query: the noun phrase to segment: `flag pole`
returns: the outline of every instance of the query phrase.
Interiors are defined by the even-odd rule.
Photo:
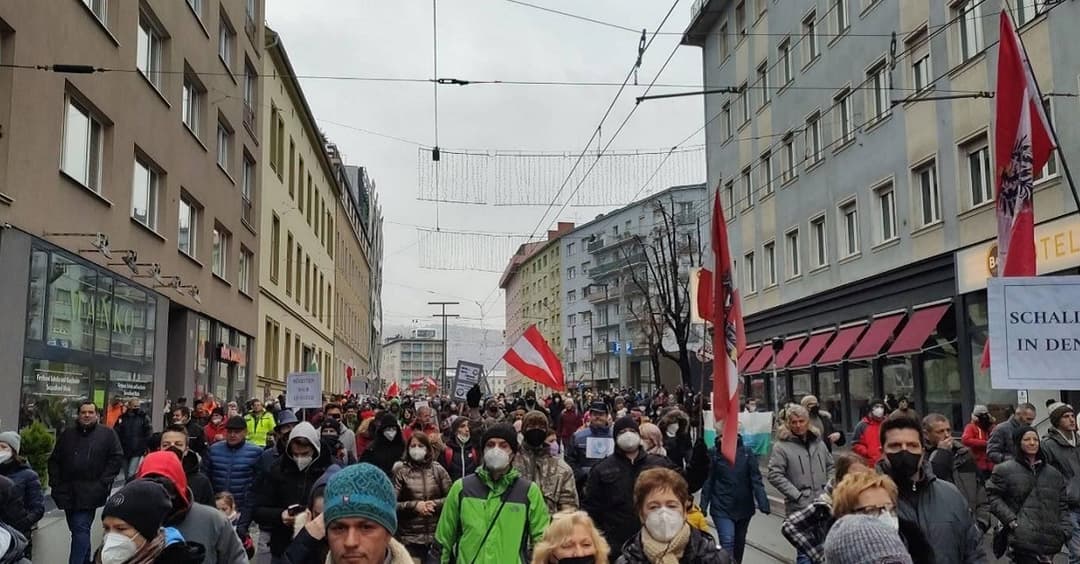
[[[1048,124],[1050,132],[1055,144],[1055,149],[1064,175],[1078,212],[1080,209],[1080,198],[1063,150],[1056,129],[1056,124],[1052,122]],[[1040,103],[1045,99],[1035,72],[1028,57],[1028,53],[1021,34],[1013,17],[1012,7],[1009,0],[1005,0],[1007,14],[1013,26],[1017,38],[1024,55],[1024,60],[1034,83]]]

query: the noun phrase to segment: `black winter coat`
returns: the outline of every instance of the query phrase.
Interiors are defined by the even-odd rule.
[[[679,564],[728,564],[732,562],[731,557],[727,552],[717,546],[716,541],[707,533],[691,527],[689,540]],[[635,535],[623,545],[621,556],[616,560],[616,564],[651,564],[644,551],[640,533]]]
[[[50,484],[52,489],[52,496],[58,508],[65,510],[84,510],[95,509],[104,505],[113,484],[123,465],[124,457],[120,441],[114,430],[100,423],[87,428],[77,425],[68,428],[61,433],[48,462]]]
[[[996,465],[987,484],[987,490],[992,512],[1006,526],[1016,520],[1018,526],[1009,533],[1009,544],[1013,550],[1026,555],[1052,555],[1057,553],[1072,533],[1066,493],[1066,480],[1058,470],[1046,464],[1041,452],[1033,464],[1015,459]]]
[[[270,532],[270,551],[273,556],[283,556],[293,538],[293,529],[282,522],[281,514],[288,507],[295,504],[307,507],[310,501],[310,494],[315,484],[332,463],[332,458],[328,449],[322,449],[317,457],[305,470],[300,470],[293,459],[288,456],[281,456],[272,466],[269,472],[262,476],[253,494],[255,499],[253,517],[262,530]]]
[[[644,449],[640,449],[636,458],[632,462],[621,452],[610,455],[594,465],[589,474],[582,506],[592,518],[611,546],[614,557],[622,545],[642,528],[634,506],[633,491],[637,477],[645,470],[653,468],[666,468],[675,469],[670,460],[664,457],[645,453]]]
[[[140,409],[129,409],[119,419],[113,428],[120,439],[125,458],[131,458],[142,456],[147,451],[147,439],[153,433],[149,416]]]
[[[215,498],[212,484],[208,477],[201,472],[200,463],[198,456],[195,452],[189,450],[182,460],[182,466],[185,473],[192,496],[194,502],[206,505],[215,506]]]
[[[406,446],[403,437],[401,427],[395,416],[389,413],[384,413],[376,422],[376,427],[373,436],[373,441],[364,452],[359,462],[374,464],[383,471],[387,477],[392,479],[392,470],[394,465],[403,458]],[[398,430],[393,441],[388,441],[384,435],[384,431],[392,427]]]
[[[38,474],[33,470],[27,462],[18,460],[13,458],[4,464],[0,465],[0,473],[14,482],[15,490],[22,507],[28,513],[28,520],[30,527],[18,530],[30,539],[31,527],[43,517],[45,510],[44,494]]]
[[[1056,428],[1050,428],[1041,443],[1041,450],[1045,458],[1046,462],[1062,473],[1066,480],[1066,496],[1070,508],[1080,508],[1080,440],[1076,446],[1069,443],[1061,433]]]
[[[438,462],[447,470],[452,482],[462,478],[474,472],[480,462],[479,450],[475,447],[471,441],[464,446],[460,444],[456,437],[452,437],[438,457]]]
[[[206,457],[208,447],[206,440],[204,428],[194,420],[190,420],[186,426],[188,434],[188,448],[196,452],[201,457]]]

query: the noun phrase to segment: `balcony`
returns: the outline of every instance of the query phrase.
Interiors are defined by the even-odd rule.
[[[681,44],[703,47],[708,37],[708,33],[722,16],[724,11],[719,5],[723,3],[723,0],[695,0],[691,8],[691,22],[683,34]]]
[[[643,263],[646,259],[645,252],[637,251],[630,255],[623,257],[617,257],[613,260],[590,269],[588,273],[591,278],[598,280],[606,276],[631,266]]]
[[[675,216],[675,223],[681,226],[688,225],[694,225],[699,217],[692,213],[677,213]]]
[[[595,239],[589,242],[586,246],[586,250],[591,253],[598,250],[603,248],[605,245],[604,239]]]
[[[620,287],[604,286],[592,286],[588,295],[589,302],[594,304],[603,302],[620,297],[622,292]]]

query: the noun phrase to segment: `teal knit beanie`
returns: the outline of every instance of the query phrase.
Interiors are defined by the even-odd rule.
[[[336,473],[329,481],[325,491],[324,506],[324,521],[328,525],[340,518],[361,518],[373,521],[383,526],[393,536],[397,529],[396,498],[393,486],[387,476],[376,466],[364,463],[349,466]]]

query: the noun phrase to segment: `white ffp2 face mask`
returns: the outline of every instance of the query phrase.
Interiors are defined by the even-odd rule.
[[[899,530],[899,523],[898,516],[894,513],[890,511],[884,511],[877,516],[877,519],[888,526],[890,530],[897,531]]]
[[[397,428],[391,428],[383,431],[383,435],[387,441],[394,441],[397,435]]]
[[[122,534],[111,532],[105,534],[100,556],[102,564],[121,564],[131,558],[137,551],[137,547],[132,539]]]
[[[679,430],[679,424],[672,424],[666,427],[666,435],[670,438],[674,438],[677,434]]]
[[[299,470],[304,471],[307,467],[311,465],[314,460],[312,456],[295,456],[293,458]]]
[[[641,443],[641,439],[639,434],[631,431],[621,433],[616,439],[616,442],[619,448],[624,451],[633,451],[638,449]]]
[[[411,459],[417,462],[422,462],[426,457],[428,451],[426,447],[418,446],[420,447],[410,447],[408,452]]]
[[[508,467],[510,462],[510,455],[504,450],[500,448],[487,448],[484,453],[484,462],[486,469],[494,471],[500,471]]]
[[[672,541],[685,524],[685,518],[682,513],[675,509],[667,507],[661,507],[650,512],[646,517],[645,526],[648,532],[655,540],[666,543]]]

